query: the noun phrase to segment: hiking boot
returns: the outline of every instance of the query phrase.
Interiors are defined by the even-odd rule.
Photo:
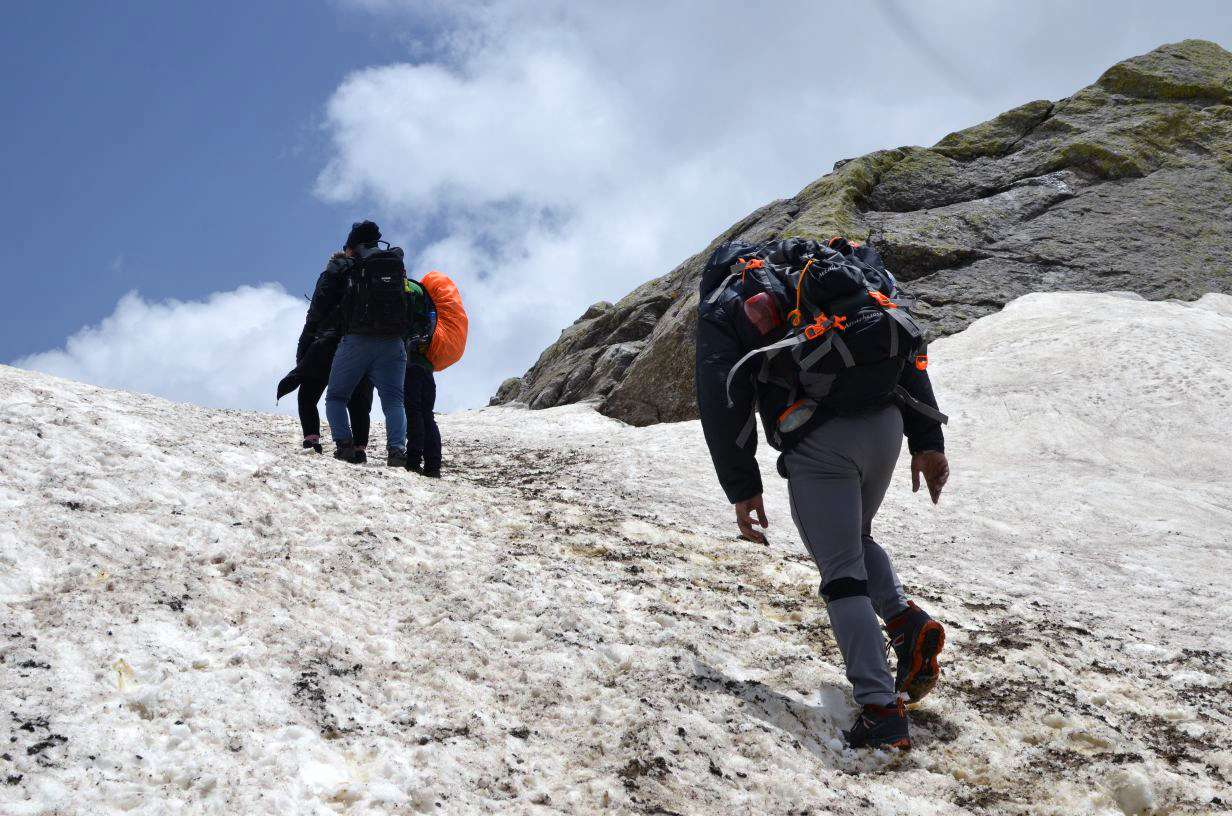
[[[851,729],[843,732],[844,738],[850,748],[893,748],[907,750],[911,747],[906,709],[900,701],[890,706],[882,706],[871,704],[864,705]]]
[[[908,601],[908,609],[890,619],[886,624],[897,659],[896,690],[907,695],[909,702],[918,702],[935,687],[940,673],[937,656],[943,648],[945,637],[944,627],[912,602]]]
[[[387,466],[406,469],[408,465],[407,453],[404,449],[394,448],[389,448],[387,451]]]
[[[358,447],[347,441],[337,442],[337,447],[334,453],[334,458],[346,462],[353,464],[364,464],[367,460],[366,454],[363,449]]]
[[[323,447],[320,442],[319,438],[315,439],[311,438],[305,438],[303,441],[303,449],[307,450],[309,449],[314,450],[317,454],[323,453]]]
[[[431,469],[424,468],[421,472],[425,477],[434,478],[441,478],[441,472],[439,468]]]

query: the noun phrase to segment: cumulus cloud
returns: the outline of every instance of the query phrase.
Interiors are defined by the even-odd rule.
[[[16,366],[95,384],[158,395],[170,399],[215,407],[273,410],[275,383],[289,367],[288,359],[303,323],[305,304],[276,285],[264,285],[215,294],[203,301],[147,301],[134,291],[121,298],[112,314],[97,325],[83,328],[69,338],[63,348],[15,360]],[[283,412],[294,411],[293,401],[283,400]]]
[[[768,200],[792,195],[839,160],[884,147],[926,143],[1031,99],[1058,98],[1093,80],[1112,62],[1186,36],[1232,37],[1232,24],[1216,3],[1172,4],[1163,12],[1148,2],[1074,4],[1057,0],[1015,5],[959,0],[865,4],[792,0],[758,5],[733,0],[578,3],[566,0],[340,0],[387,30],[405,32],[408,60],[355,72],[335,88],[324,113],[331,154],[316,180],[316,195],[375,215],[387,236],[406,247],[414,274],[438,267],[458,280],[471,315],[471,340],[465,360],[441,376],[439,406],[446,410],[482,404],[504,377],[522,373],[548,343],[595,299],[613,300],[700,250],[715,234]],[[102,324],[77,332],[62,349],[26,358],[16,363],[81,379],[212,405],[268,409],[270,384],[283,372],[305,305],[272,286],[217,294],[200,303],[150,303],[130,294]]]
[[[522,373],[548,343],[595,299],[615,299],[703,248],[714,235],[757,206],[794,193],[842,159],[882,147],[926,143],[1030,99],[1064,93],[1093,80],[1105,65],[1130,53],[1116,53],[1119,19],[1099,19],[1108,56],[1092,55],[1089,42],[1072,57],[1050,53],[1068,43],[1075,21],[1056,33],[1057,4],[1014,10],[979,2],[949,3],[942,22],[934,4],[910,4],[917,17],[906,19],[907,5],[885,1],[879,7],[806,1],[753,6],[741,2],[580,4],[558,0],[530,3],[500,0],[429,5],[381,0],[374,13],[396,25],[400,11],[441,34],[433,58],[355,72],[338,87],[326,109],[333,156],[318,178],[317,193],[328,200],[370,204],[406,244],[419,271],[438,266],[457,278],[472,312],[469,356],[442,384],[441,395],[453,404],[479,404],[505,376]],[[1040,35],[1047,32],[1050,54],[1042,61]]]

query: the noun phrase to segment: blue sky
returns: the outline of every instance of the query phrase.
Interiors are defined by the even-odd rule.
[[[326,203],[312,194],[315,175],[327,158],[322,109],[336,86],[354,69],[405,58],[406,48],[367,15],[331,4],[304,2],[125,2],[8,4],[0,37],[6,68],[0,75],[0,103],[13,115],[5,129],[0,217],[11,303],[25,304],[0,321],[0,359],[6,360],[59,345],[72,332],[109,314],[122,294],[135,288],[148,297],[192,299],[255,281],[282,281],[291,292],[309,291],[322,254],[340,243],[356,207]]]
[[[8,4],[0,34],[0,101],[10,116],[1,134],[0,222],[8,310],[0,326],[0,359],[78,379],[216,406],[271,409],[273,384],[291,364],[307,291],[353,219],[371,215],[410,253],[412,273],[439,266],[459,282],[473,319],[467,358],[441,377],[441,404],[448,409],[481,404],[503,378],[521,372],[594,299],[615,299],[702,248],[716,233],[769,199],[791,195],[842,159],[883,147],[927,143],[1028,100],[1068,96],[1118,60],[1191,35],[1232,45],[1232,18],[1218,2],[991,3],[973,0],[850,3],[790,0],[753,6],[735,0],[599,3],[558,0],[271,0],[264,2],[65,2]]]

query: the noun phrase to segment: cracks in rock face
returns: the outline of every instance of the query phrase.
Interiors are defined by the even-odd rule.
[[[1037,265],[1055,265],[1055,259],[1032,256],[1020,257],[996,250],[996,245],[1006,239],[1004,231],[976,216],[976,210],[963,210],[945,214],[961,227],[959,238],[974,239],[966,246],[948,244],[944,237],[919,235],[917,239],[898,240],[887,227],[892,226],[894,218],[883,219],[881,228],[874,230],[869,239],[879,246],[894,274],[902,281],[921,281],[939,272],[962,269],[982,260],[997,258]],[[1005,209],[1004,221],[1017,228],[1046,214],[1055,207],[1079,195],[1081,179],[1071,171],[1058,171],[1053,173],[1020,179],[988,195],[961,204],[971,205],[1023,189],[1036,198],[1019,202],[1020,209]],[[929,215],[930,210],[915,210],[891,215],[909,219],[912,215]]]
[[[1041,126],[1050,121],[1057,110],[1057,103],[1051,103],[1043,117],[1018,138],[1008,145],[1008,147],[994,158],[1001,158],[1010,155],[1018,150],[1020,145],[1037,131]]]

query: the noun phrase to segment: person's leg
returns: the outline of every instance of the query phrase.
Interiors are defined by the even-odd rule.
[[[944,627],[913,603],[908,602],[888,555],[871,537],[872,521],[891,480],[902,446],[902,418],[900,410],[893,409],[869,418],[878,428],[877,432],[866,437],[862,460],[864,464],[863,503],[863,527],[866,567],[869,578],[869,593],[878,614],[885,622],[897,660],[896,689],[913,701],[918,701],[932,691],[941,675],[937,658],[944,645]]]
[[[379,350],[368,373],[378,392],[386,422],[387,448],[404,452],[406,444],[407,420],[404,404],[404,384],[407,355],[405,345],[400,339],[379,341]]]
[[[868,576],[865,565],[862,532],[861,468],[859,462],[858,438],[868,432],[858,418],[837,418],[817,428],[786,455],[792,516],[822,575],[821,595],[825,598],[834,636],[842,654],[857,703],[889,706],[895,701],[895,686],[885,657],[881,627],[868,594]]]
[[[878,616],[884,621],[888,621],[908,608],[904,591],[887,552],[869,535],[864,535],[863,540],[869,595]]]
[[[426,426],[424,420],[425,375],[429,376],[422,366],[409,363],[406,367],[405,382],[405,406],[408,425],[407,442],[408,468],[418,469],[423,462],[424,456]]]
[[[862,506],[862,536],[869,595],[879,617],[885,621],[907,609],[907,603],[901,583],[886,552],[871,536],[872,522],[883,500],[893,476],[902,445],[902,415],[898,407],[890,407],[880,413],[869,415],[868,420],[873,429],[864,439],[861,458],[862,472],[861,500]]]
[[[326,395],[326,414],[330,425],[331,435],[335,442],[353,443],[352,431],[348,419],[347,404],[371,362],[371,350],[363,337],[348,335],[343,338],[333,359]]]
[[[373,397],[373,386],[370,379],[365,376],[359,382],[348,403],[348,411],[353,433],[353,438],[355,446],[362,449],[367,447],[369,440],[371,419],[370,415]]]
[[[318,410],[318,403],[327,383],[319,380],[303,380],[299,386],[297,395],[299,416],[305,441],[319,442],[320,428],[320,418]]]
[[[442,443],[439,428],[435,419],[434,410],[436,395],[436,387],[433,372],[425,371],[426,384],[424,389],[423,402],[423,420],[425,427],[424,456],[424,470],[428,473],[440,473],[442,461]]]

